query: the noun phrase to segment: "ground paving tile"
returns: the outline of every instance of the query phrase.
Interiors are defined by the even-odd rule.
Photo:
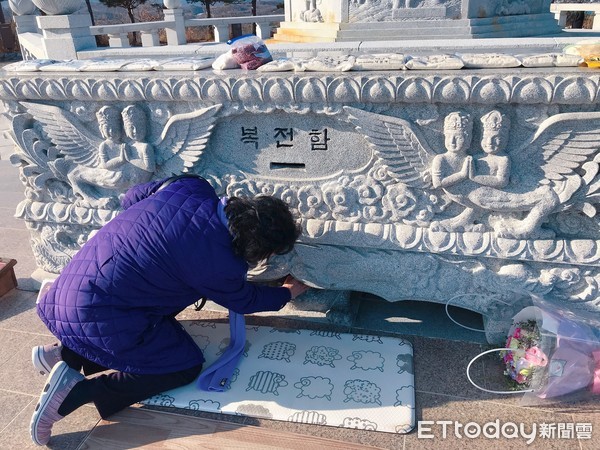
[[[99,421],[99,417],[95,409],[89,406],[85,406],[80,408],[63,420],[56,423],[53,428],[53,434],[48,446],[49,449],[64,450],[76,450],[92,429],[96,426]],[[40,447],[34,444],[31,440],[29,430],[30,420],[37,402],[37,396],[31,396],[31,402],[26,405],[8,426],[5,427],[0,433],[0,448],[8,450],[17,450],[40,449]]]
[[[459,397],[425,393],[418,393],[416,417],[421,421],[421,427],[406,436],[406,449],[457,449],[461,448],[476,449],[489,449],[493,448],[510,449],[580,449],[580,441],[574,438],[540,438],[540,424],[572,423],[573,419],[571,415],[518,407],[497,402],[473,400]],[[493,424],[498,421],[500,433],[498,439],[485,438],[481,427],[489,423]],[[510,424],[523,425],[526,434],[531,435],[528,439],[519,433],[510,438],[502,437],[502,427],[506,426],[506,433],[512,435],[514,428]],[[464,425],[471,423],[478,425],[469,425],[468,431],[473,438],[467,437],[462,427],[455,433],[456,423]],[[444,428],[441,422],[449,421],[444,437]],[[495,430],[492,425],[487,430],[488,434],[494,434]],[[526,443],[531,438],[530,444]]]

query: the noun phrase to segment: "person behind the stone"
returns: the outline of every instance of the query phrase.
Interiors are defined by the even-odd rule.
[[[93,402],[103,419],[130,405],[167,390],[190,383],[199,375],[204,361],[202,352],[175,318],[176,314],[202,297],[206,297],[233,311],[241,314],[281,309],[288,301],[304,292],[308,287],[289,275],[281,287],[255,285],[246,280],[248,266],[274,255],[291,251],[300,231],[286,203],[270,196],[219,198],[208,182],[201,178],[179,178],[160,189],[162,182],[158,181],[135,186],[128,191],[122,201],[123,211],[95,234],[72,259],[39,302],[37,313],[60,343],[32,348],[33,365],[42,373],[50,373],[31,421],[31,437],[36,444],[43,445],[49,441],[53,424],[86,403]],[[81,372],[88,376],[108,369],[115,371],[87,379]]]

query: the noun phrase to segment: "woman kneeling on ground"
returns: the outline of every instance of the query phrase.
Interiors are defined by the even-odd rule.
[[[281,287],[260,286],[246,281],[248,266],[276,254],[284,254],[292,250],[300,231],[286,203],[271,196],[219,198],[206,180],[198,177],[183,177],[169,183],[158,181],[139,185],[129,190],[122,201],[123,211],[103,227],[84,245],[41,298],[37,307],[39,316],[60,343],[32,348],[33,365],[43,374],[50,373],[31,421],[31,437],[36,444],[44,445],[49,441],[53,424],[88,402],[93,402],[103,419],[130,405],[162,392],[191,383],[199,376],[204,360],[202,352],[174,317],[203,296],[239,314],[277,310],[308,288],[290,275]],[[115,371],[95,377],[85,377],[108,369]]]

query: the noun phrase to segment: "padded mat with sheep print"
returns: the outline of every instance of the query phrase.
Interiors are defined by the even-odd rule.
[[[229,383],[230,388],[224,392],[208,392],[199,390],[194,383],[152,397],[143,402],[147,404],[222,413],[244,415],[278,420],[397,433],[408,433],[415,426],[413,356],[411,343],[397,338],[306,330],[281,329],[246,325],[246,344],[244,353]],[[194,321],[180,322],[203,351],[206,359],[205,368],[212,364],[229,345],[230,335],[228,324]]]

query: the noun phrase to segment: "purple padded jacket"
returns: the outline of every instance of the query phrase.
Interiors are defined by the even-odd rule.
[[[160,190],[161,181],[147,183],[129,189],[122,202],[124,211],[99,230],[80,250],[62,272],[37,307],[38,314],[51,332],[67,347],[90,360],[108,368],[132,373],[149,374],[168,373],[186,369],[204,362],[202,352],[174,318],[177,313],[204,296],[237,313],[247,313],[280,309],[291,299],[288,288],[259,286],[246,282],[247,262],[232,253],[230,233],[217,214],[219,200],[209,183],[201,178],[183,178]]]

